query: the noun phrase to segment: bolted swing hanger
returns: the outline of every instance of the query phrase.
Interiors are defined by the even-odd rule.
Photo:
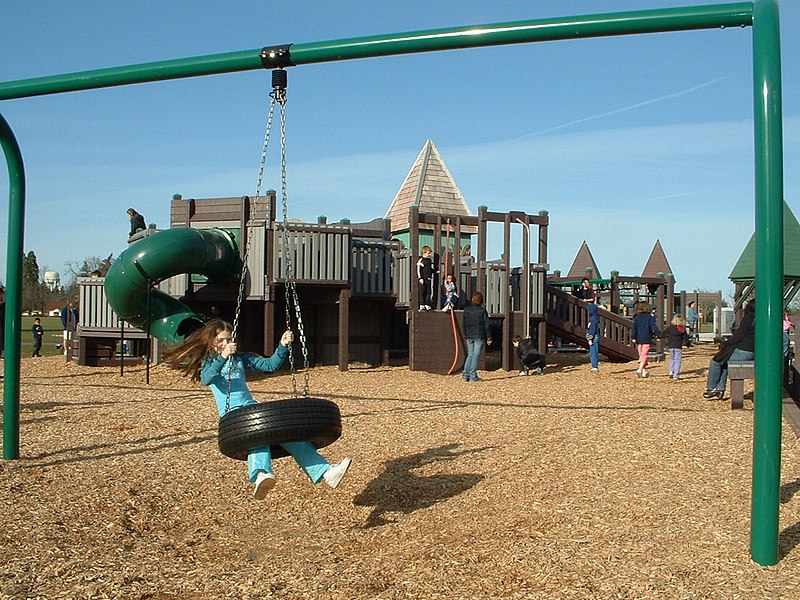
[[[285,92],[287,85],[287,74],[283,67],[295,66],[291,60],[290,51],[291,44],[275,46],[265,47],[259,53],[263,67],[272,70],[272,83],[273,91],[271,95],[275,100],[282,104],[285,102],[286,97]]]
[[[291,59],[290,50],[292,44],[287,44],[283,45],[264,47],[259,53],[263,67],[267,69],[280,69],[291,66],[295,66]]]

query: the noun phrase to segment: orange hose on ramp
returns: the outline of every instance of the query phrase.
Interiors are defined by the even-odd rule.
[[[454,360],[448,373],[449,376],[453,373],[458,363],[459,355],[459,344],[456,320],[453,307],[451,307],[450,312],[455,350]],[[445,250],[445,280],[447,276],[449,267],[449,246],[450,224],[450,220],[448,217],[447,222],[447,228]],[[455,257],[455,253],[453,253],[454,259]]]
[[[448,370],[448,375],[452,375],[458,363],[459,355],[459,348],[457,326],[455,317],[454,313],[454,309],[451,308],[450,313],[453,331],[453,336],[455,348],[455,353],[454,360],[449,371]]]

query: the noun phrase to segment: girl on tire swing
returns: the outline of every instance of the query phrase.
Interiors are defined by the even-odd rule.
[[[264,372],[274,372],[282,366],[294,337],[290,329],[283,333],[279,345],[272,356],[268,358],[250,354],[236,354],[237,345],[231,339],[232,325],[220,319],[212,319],[203,327],[194,331],[184,341],[164,352],[165,362],[172,368],[181,370],[184,375],[209,387],[214,395],[219,415],[225,415],[227,402],[232,410],[256,403],[246,383],[245,369]],[[339,463],[331,465],[317,450],[311,442],[301,441],[281,444],[314,484],[323,480],[332,488],[337,488],[352,461],[347,457]],[[247,458],[249,479],[255,485],[254,498],[261,500],[275,486],[276,478],[272,471],[270,446],[248,449]],[[227,392],[230,378],[230,393]]]

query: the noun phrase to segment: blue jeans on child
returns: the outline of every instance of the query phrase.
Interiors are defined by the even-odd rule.
[[[600,345],[598,337],[594,337],[593,341],[589,344],[589,352],[591,367],[596,369],[599,368],[599,349]]]

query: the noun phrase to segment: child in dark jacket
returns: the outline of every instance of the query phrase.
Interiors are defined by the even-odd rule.
[[[44,331],[41,322],[40,318],[36,317],[32,326],[33,344],[32,357],[39,357],[41,356],[40,352],[42,347],[43,337]]]
[[[633,320],[631,336],[632,343],[637,347],[639,358],[639,367],[635,373],[643,378],[648,376],[648,372],[646,368],[648,361],[648,356],[653,339],[661,336],[661,333],[652,314],[650,305],[646,302],[641,302],[637,305],[636,314]]]
[[[421,256],[416,264],[419,295],[419,309],[422,311],[428,311],[432,310],[433,300],[433,292],[434,268],[433,261],[431,257],[432,249],[426,245],[421,248]]]
[[[662,337],[667,340],[667,345],[670,357],[669,374],[674,380],[678,380],[682,361],[682,349],[684,345],[691,346],[691,341],[685,319],[681,314],[676,314],[671,321],[671,325],[664,330]]]
[[[537,374],[542,374],[543,370],[546,365],[546,360],[544,355],[539,354],[538,349],[534,344],[532,339],[528,338],[524,339],[519,336],[515,336],[512,343],[516,349],[520,362],[520,367],[519,376],[527,376],[530,370],[535,370]]]

